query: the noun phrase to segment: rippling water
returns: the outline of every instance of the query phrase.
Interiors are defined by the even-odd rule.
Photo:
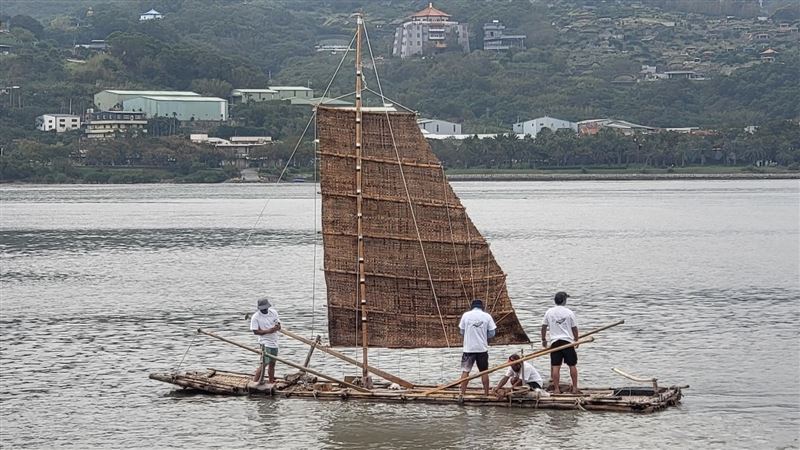
[[[610,371],[611,366],[658,379],[665,384],[689,384],[682,407],[651,415],[468,408],[440,406],[322,403],[298,399],[229,398],[175,393],[168,385],[147,379],[147,373],[176,368],[186,352],[181,368],[215,367],[249,372],[256,362],[250,355],[192,332],[200,326],[251,344],[244,316],[260,293],[274,297],[287,327],[306,335],[325,334],[324,290],[313,185],[0,186],[0,247],[2,251],[0,289],[0,443],[4,447],[251,447],[255,445],[288,448],[501,447],[703,447],[796,448],[800,446],[800,185],[795,181],[690,181],[455,183],[454,187],[509,277],[508,289],[523,325],[533,337],[555,290],[567,290],[583,330],[625,318],[626,324],[599,334],[595,343],[580,347],[582,385],[605,386],[630,384]],[[458,377],[459,350],[372,351],[373,364],[421,382],[436,383]],[[328,357],[316,354],[312,362],[337,375],[358,373]],[[302,361],[307,350],[283,338],[281,354]],[[491,363],[500,363],[514,347],[490,350]],[[535,361],[540,372],[547,373],[547,360]]]

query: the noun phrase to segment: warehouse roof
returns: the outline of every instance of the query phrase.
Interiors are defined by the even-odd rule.
[[[216,97],[188,96],[179,96],[157,95],[144,95],[140,97],[143,98],[159,101],[172,101],[195,102],[225,102],[226,100]]]
[[[194,92],[188,91],[174,91],[152,90],[106,90],[103,92],[109,92],[114,94],[123,95],[133,95],[150,96],[154,95],[165,96],[200,96],[200,94]]]

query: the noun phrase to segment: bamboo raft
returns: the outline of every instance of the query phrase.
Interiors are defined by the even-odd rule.
[[[316,377],[296,373],[272,384],[257,384],[252,381],[252,375],[212,369],[205,371],[191,371],[175,373],[152,373],[149,378],[182,387],[190,392],[224,395],[247,396],[264,396],[278,398],[296,397],[317,400],[342,401],[349,400],[412,404],[460,404],[466,406],[492,406],[514,408],[650,413],[678,405],[682,397],[682,387],[643,387],[591,388],[583,389],[581,394],[551,394],[545,397],[527,389],[504,390],[501,396],[484,396],[482,389],[468,389],[465,395],[461,396],[458,388],[445,389],[435,394],[423,395],[425,391],[437,388],[433,386],[418,386],[408,389],[387,383],[377,384],[366,393],[333,382],[317,381]]]

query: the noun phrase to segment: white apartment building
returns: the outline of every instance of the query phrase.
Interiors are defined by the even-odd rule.
[[[55,131],[59,133],[81,128],[81,121],[79,116],[68,114],[44,114],[36,118],[36,128],[42,131]]]

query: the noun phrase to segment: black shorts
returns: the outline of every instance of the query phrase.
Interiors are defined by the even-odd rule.
[[[472,368],[473,364],[476,364],[479,371],[483,371],[488,369],[488,352],[474,353],[466,353],[466,352],[462,354],[461,366],[463,372],[470,372]]]
[[[550,354],[551,366],[561,366],[563,361],[569,366],[573,366],[577,365],[578,357],[574,347],[567,348],[557,351]],[[565,345],[570,344],[570,342],[562,340],[557,340],[549,348],[556,348]]]
[[[536,382],[528,382],[527,384],[530,388],[535,390],[536,389],[541,389],[541,386]]]

